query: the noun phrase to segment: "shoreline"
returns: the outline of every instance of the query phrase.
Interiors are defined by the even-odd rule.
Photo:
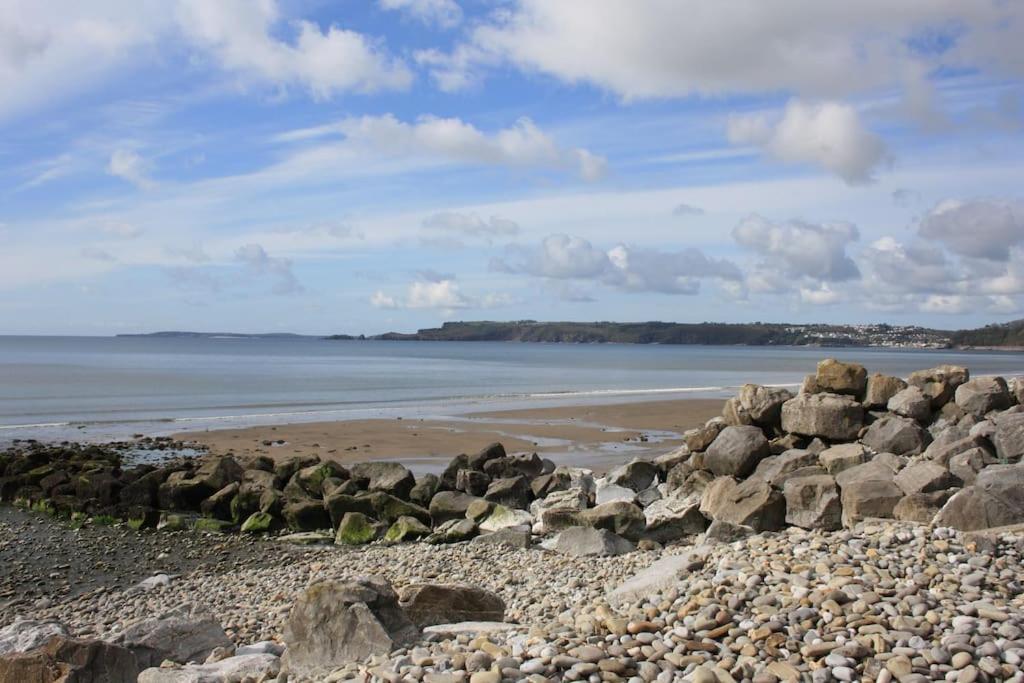
[[[689,398],[678,399],[483,411],[448,417],[342,420],[175,432],[172,439],[195,444],[215,454],[285,456],[310,453],[343,463],[377,460],[400,460],[415,473],[441,471],[455,454],[476,452],[493,442],[502,442],[510,452],[536,452],[558,463],[603,468],[637,457],[647,457],[673,449],[682,442],[680,433],[722,413],[722,398]]]

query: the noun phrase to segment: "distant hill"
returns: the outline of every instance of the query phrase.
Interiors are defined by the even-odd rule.
[[[118,334],[117,337],[150,337],[173,338],[228,338],[247,339],[256,338],[279,339],[316,339],[322,338],[314,335],[303,335],[292,333],[259,333],[251,334],[245,333],[215,332],[211,333],[188,331],[159,331],[151,333],[129,334]]]
[[[948,345],[948,334],[919,327],[898,327],[886,325],[845,326],[823,325],[800,325],[760,322],[736,324],[704,322],[696,323],[645,322],[639,323],[591,322],[541,322],[525,320],[510,322],[478,321],[445,323],[439,328],[422,329],[415,333],[387,333],[371,338],[380,340],[447,341],[496,341],[570,343],[621,343],[681,345],[746,345],[895,346],[941,347]]]
[[[994,324],[972,330],[963,330],[951,333],[951,343],[957,346],[982,347],[1009,347],[1024,348],[1024,319],[1000,324]]]

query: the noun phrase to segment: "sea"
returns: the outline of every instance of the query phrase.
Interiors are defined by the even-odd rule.
[[[968,366],[974,375],[995,374],[1013,376],[1024,373],[1024,354],[1016,352],[869,348],[687,346],[479,342],[339,341],[314,338],[218,337],[88,337],[0,336],[0,444],[15,439],[102,441],[130,438],[133,434],[164,435],[182,431],[303,422],[392,417],[446,418],[487,410],[692,397],[727,397],[745,382],[796,386],[825,356],[862,363],[871,371],[904,376],[915,370],[946,363]]]

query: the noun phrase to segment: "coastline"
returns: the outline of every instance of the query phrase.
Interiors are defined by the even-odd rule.
[[[649,457],[680,445],[682,432],[722,413],[722,399],[687,398],[681,399],[593,404],[580,404],[480,412],[444,418],[404,418],[343,420],[184,431],[171,435],[176,440],[194,443],[216,454],[259,455],[282,457],[297,454],[313,454],[343,463],[378,460],[398,460],[415,472],[439,472],[456,454],[475,452],[495,441],[501,441],[510,452],[537,452],[560,464],[571,464],[602,469],[635,457]]]

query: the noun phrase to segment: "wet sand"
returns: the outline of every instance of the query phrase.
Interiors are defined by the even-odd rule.
[[[179,433],[174,438],[198,443],[213,452],[277,456],[315,453],[344,463],[380,459],[400,460],[415,471],[439,471],[454,455],[478,451],[491,442],[501,441],[509,452],[539,452],[561,464],[575,464],[601,468],[639,456],[657,455],[680,444],[680,433],[721,413],[721,399],[687,399],[614,404],[500,411],[443,419],[379,419],[310,423]]]

